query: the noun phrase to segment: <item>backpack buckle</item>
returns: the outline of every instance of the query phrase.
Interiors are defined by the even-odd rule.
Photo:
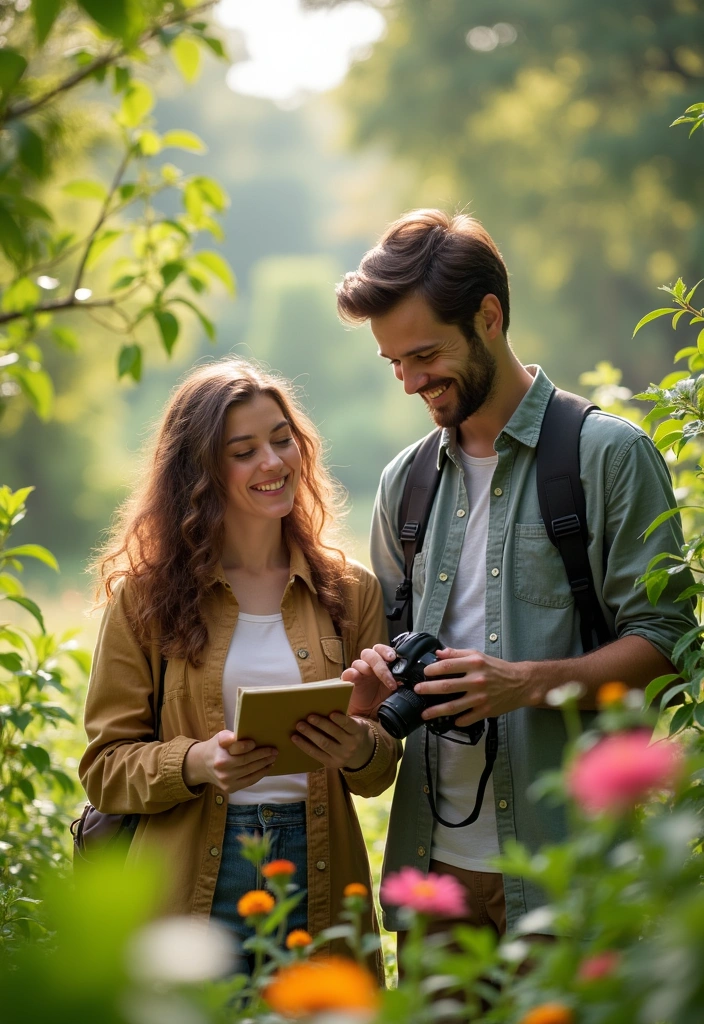
[[[580,532],[581,528],[580,520],[576,513],[575,513],[552,520],[551,524],[555,537],[560,538]]]
[[[402,583],[398,585],[395,595],[396,600],[404,602],[410,598],[412,590],[412,581],[408,579],[404,579]]]
[[[400,540],[405,542],[408,541],[415,541],[418,535],[420,528],[420,523],[412,520],[405,523],[400,533]]]

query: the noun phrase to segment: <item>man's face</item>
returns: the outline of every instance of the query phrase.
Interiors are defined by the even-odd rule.
[[[406,394],[420,394],[436,424],[442,427],[456,427],[483,406],[494,390],[497,362],[478,333],[468,340],[458,326],[439,322],[423,297],[413,296],[403,300],[387,314],[371,319],[371,328],[379,346],[379,355],[389,360],[396,376],[403,383]]]

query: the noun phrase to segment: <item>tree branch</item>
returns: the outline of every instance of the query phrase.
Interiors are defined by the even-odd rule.
[[[0,324],[4,324],[43,313],[54,313],[77,308],[84,309],[114,307],[118,301],[117,297],[110,299],[95,300],[91,302],[76,300],[75,295],[70,298],[46,305],[38,306],[31,310],[16,311],[0,313]]]
[[[81,280],[94,242],[98,231],[108,216],[109,208],[113,198],[132,156],[132,147],[129,143],[115,174],[95,224],[87,239],[85,248],[76,272],[72,289],[73,293],[80,287]]]
[[[0,117],[0,125],[24,117],[37,111],[61,93],[68,92],[82,82],[96,71],[113,64],[129,54],[126,46],[114,47],[113,47],[90,63],[69,75],[46,93],[33,99],[29,99],[8,107]],[[171,16],[145,32],[136,45],[140,47],[151,40],[163,29],[188,21],[214,6],[217,0],[207,0],[199,6]]]

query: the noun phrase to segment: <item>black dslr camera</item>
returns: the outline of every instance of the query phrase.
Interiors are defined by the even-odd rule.
[[[484,734],[485,724],[484,720],[469,726],[459,727],[455,724],[457,716],[449,715],[426,721],[421,718],[422,714],[427,708],[451,701],[456,695],[451,693],[442,695],[418,695],[413,688],[419,682],[426,681],[425,667],[437,661],[435,651],[442,646],[437,638],[426,632],[406,632],[399,634],[391,643],[396,652],[396,658],[389,666],[391,673],[399,684],[399,688],[381,704],[378,710],[378,718],[385,730],[394,738],[402,739],[423,725],[440,737],[454,729],[467,737],[466,744],[476,745]],[[460,678],[461,674],[454,674],[438,678]]]

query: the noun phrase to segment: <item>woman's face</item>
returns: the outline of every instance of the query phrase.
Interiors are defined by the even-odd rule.
[[[258,518],[280,519],[291,512],[301,473],[301,455],[288,423],[278,403],[271,396],[259,394],[247,401],[231,406],[226,416],[222,447],[222,471],[228,499],[228,512]]]

